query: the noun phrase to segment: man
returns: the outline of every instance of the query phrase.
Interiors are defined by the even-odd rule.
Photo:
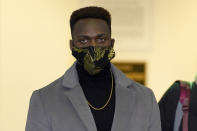
[[[154,95],[150,89],[143,86],[128,78],[112,64],[109,62],[115,55],[113,48],[114,44],[114,39],[111,38],[111,19],[108,11],[100,7],[85,7],[87,8],[82,8],[73,12],[71,16],[70,21],[72,40],[70,40],[70,47],[73,55],[77,60],[70,69],[68,69],[64,75],[49,85],[41,89],[36,91],[32,94],[26,126],[26,131],[160,131],[160,123],[159,110]]]

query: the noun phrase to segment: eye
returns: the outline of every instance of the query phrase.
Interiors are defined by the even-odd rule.
[[[106,38],[98,38],[97,41],[98,43],[102,43],[106,41]]]
[[[86,39],[80,39],[79,42],[83,44],[87,44],[88,42],[88,40]]]

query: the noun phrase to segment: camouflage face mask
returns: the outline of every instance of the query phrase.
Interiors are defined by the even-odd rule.
[[[111,47],[98,47],[91,46],[83,48],[78,48],[74,47],[72,50],[72,54],[77,60],[84,68],[90,75],[94,75],[100,72],[110,61],[112,59],[115,57],[115,53],[113,48]]]

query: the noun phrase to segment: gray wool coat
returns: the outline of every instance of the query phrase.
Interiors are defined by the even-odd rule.
[[[76,61],[69,70],[67,70],[64,75],[47,86],[41,89],[34,91],[31,97],[28,114],[25,131],[97,131],[93,116],[86,100],[85,96],[79,83],[76,68]],[[154,96],[153,92],[148,88],[143,86],[132,80],[128,78],[119,70],[111,63],[111,69],[113,73],[115,80],[116,100],[115,107],[115,111],[114,118],[111,131],[161,131],[160,122],[160,118],[159,109]]]

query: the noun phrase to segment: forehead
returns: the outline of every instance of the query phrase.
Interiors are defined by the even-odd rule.
[[[99,34],[109,34],[110,32],[109,27],[106,21],[105,21],[101,19],[89,18],[85,18],[87,19],[82,19],[76,22],[73,29],[73,36],[81,35],[94,36],[95,36]]]

